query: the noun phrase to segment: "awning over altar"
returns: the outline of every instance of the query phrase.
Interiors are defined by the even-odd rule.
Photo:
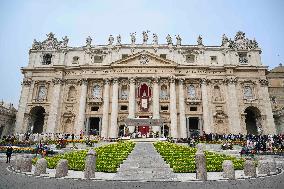
[[[162,119],[158,119],[142,118],[134,118],[132,119],[129,118],[125,119],[125,124],[128,126],[161,126],[163,125],[163,121]]]

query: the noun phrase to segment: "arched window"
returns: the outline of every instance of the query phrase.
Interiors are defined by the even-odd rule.
[[[168,97],[167,86],[166,85],[162,85],[161,87],[160,98],[163,99],[167,99]]]
[[[95,85],[93,89],[93,97],[96,98],[100,98],[101,96],[101,87],[99,85]]]
[[[196,98],[196,91],[194,86],[193,85],[189,85],[188,89],[187,94],[190,99],[192,99]]]
[[[252,99],[253,97],[252,88],[249,86],[245,86],[244,89],[244,98],[247,99]]]
[[[126,100],[128,97],[127,85],[123,85],[121,88],[121,99]]]
[[[43,100],[46,99],[47,91],[47,90],[45,86],[39,86],[37,99],[39,100]]]
[[[144,96],[151,97],[151,88],[145,83],[141,84],[138,88],[138,91],[137,96],[140,97]]]
[[[69,88],[68,97],[68,101],[72,101],[73,100],[76,98],[76,90],[74,86],[72,86]]]

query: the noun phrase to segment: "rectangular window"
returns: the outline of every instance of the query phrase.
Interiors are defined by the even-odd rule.
[[[124,59],[128,57],[128,54],[122,54],[122,59]]]
[[[91,111],[98,111],[99,109],[99,107],[97,106],[93,106],[95,107],[91,107]]]
[[[103,57],[101,56],[94,56],[94,63],[101,63],[103,61]]]
[[[124,105],[122,105],[120,109],[120,110],[124,111],[128,110],[128,106]]]
[[[248,60],[247,53],[238,53],[239,57],[239,63],[242,64],[248,64]]]
[[[197,111],[197,107],[190,107],[190,111]]]
[[[162,104],[161,109],[161,111],[167,111],[168,110],[168,106],[167,105],[163,106]]]
[[[43,64],[44,65],[50,65],[51,63],[52,58],[52,54],[46,53],[48,54],[44,54],[43,57],[42,65]]]
[[[166,59],[166,54],[160,54],[160,57]]]
[[[217,56],[210,56],[211,64],[218,64],[217,60]]]
[[[195,56],[191,54],[190,55],[186,55],[186,62],[191,63],[193,63],[195,60]]]

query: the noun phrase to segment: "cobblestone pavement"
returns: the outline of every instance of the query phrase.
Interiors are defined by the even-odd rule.
[[[177,179],[176,176],[158,153],[155,149],[152,143],[144,142],[138,142],[135,146],[134,150],[130,153],[128,157],[120,167],[114,179],[121,180],[130,180],[151,181],[156,180],[163,181],[172,181]]]
[[[147,181],[149,182],[141,181],[99,181],[95,181],[67,179],[63,179],[47,178],[30,176],[19,174],[14,173],[7,170],[7,167],[11,164],[6,164],[3,158],[0,158],[0,189],[54,189],[80,189],[98,188],[113,189],[120,189],[145,188],[170,189],[174,188],[178,189],[185,188],[196,189],[194,188],[203,189],[222,189],[220,188],[236,189],[240,188],[247,189],[252,189],[256,188],[259,189],[266,188],[280,189],[284,188],[284,173],[275,176],[269,177],[265,177],[254,179],[239,180],[225,181],[187,182],[165,181]],[[160,161],[158,157],[151,159],[154,161]],[[166,170],[167,170],[167,166],[160,166]],[[169,174],[170,178],[175,177],[171,174]],[[155,173],[148,172],[149,176],[150,175]],[[155,163],[151,162],[152,166]],[[117,177],[118,179],[119,174],[118,172]],[[140,143],[136,146],[139,147]],[[14,163],[12,159],[12,164]],[[123,167],[126,169],[128,167]]]

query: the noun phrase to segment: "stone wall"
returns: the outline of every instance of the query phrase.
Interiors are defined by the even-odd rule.
[[[14,131],[16,117],[16,113],[17,111],[13,106],[13,104],[5,104],[2,100],[0,103],[0,138],[4,136],[11,135]]]

